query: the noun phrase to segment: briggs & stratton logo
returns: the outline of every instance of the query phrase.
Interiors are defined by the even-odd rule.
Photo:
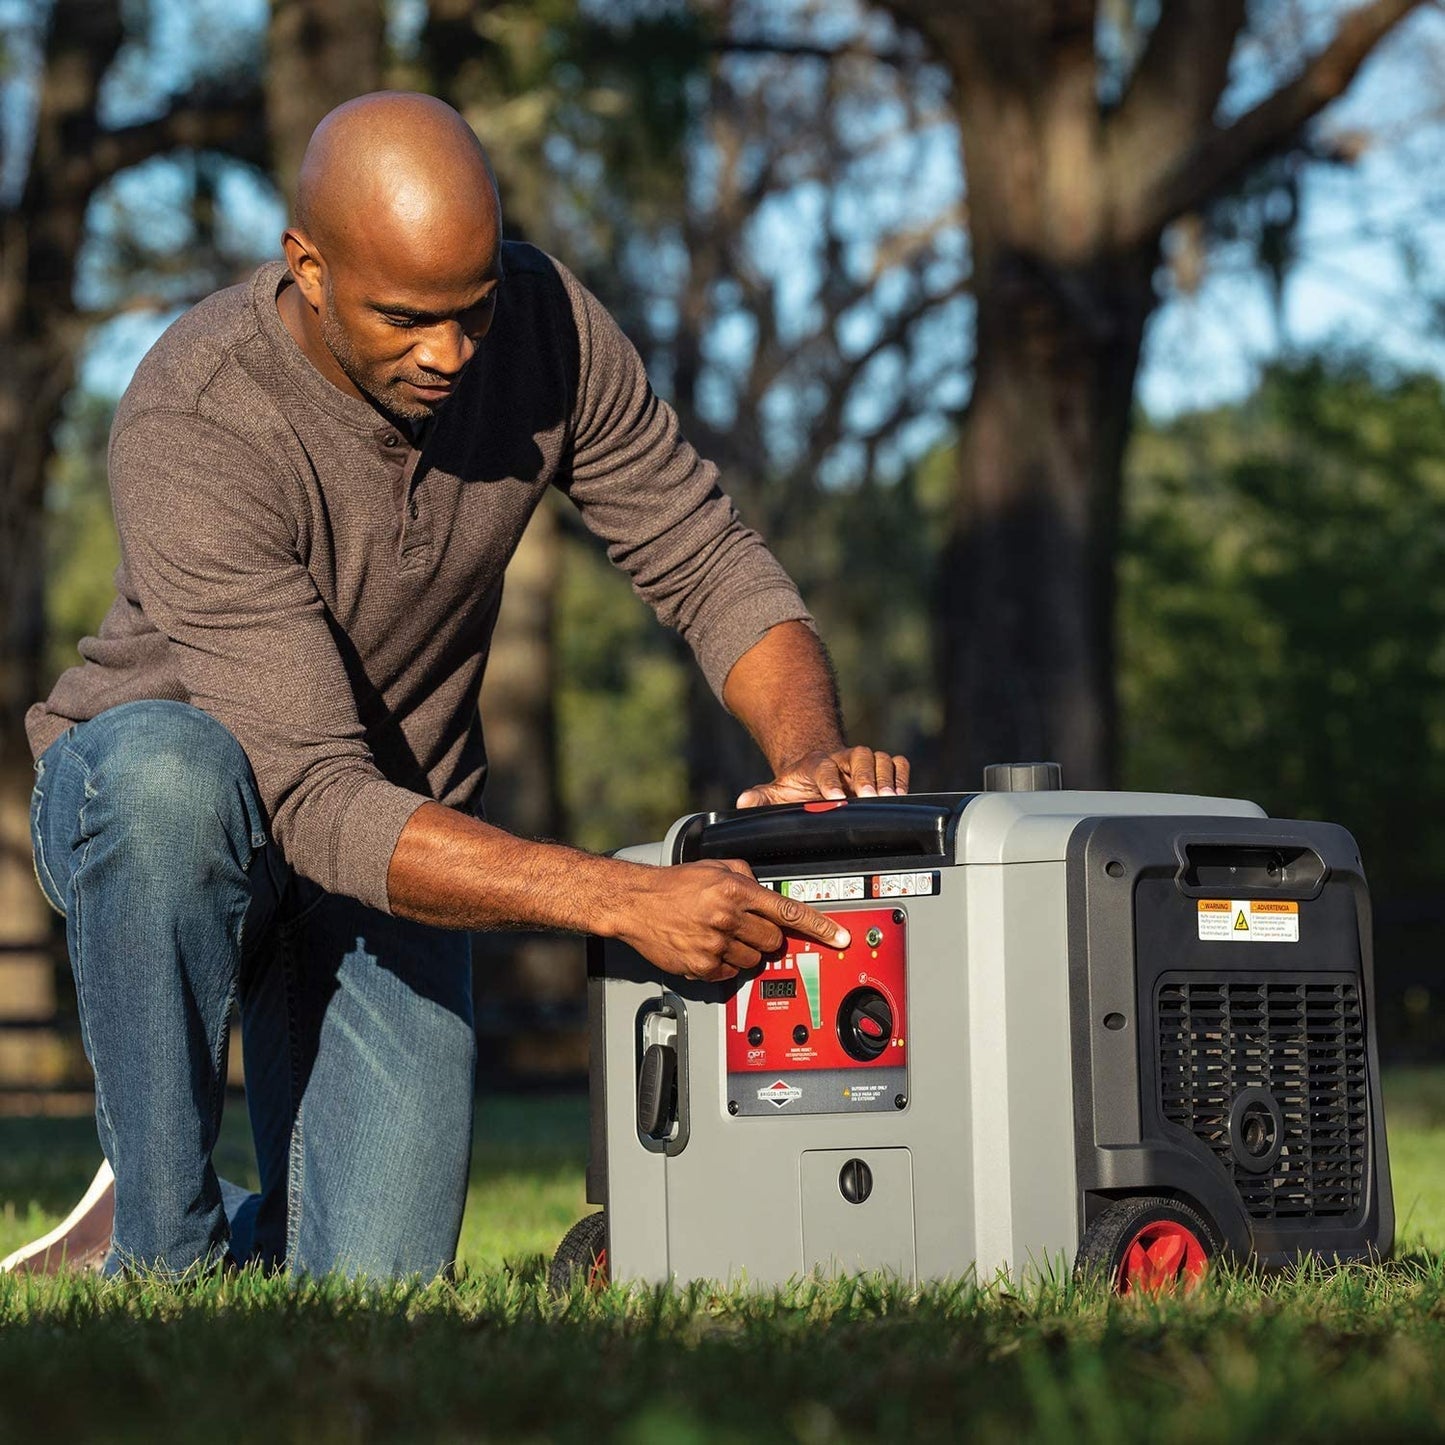
[[[778,1108],[784,1107],[790,1102],[802,1097],[802,1089],[790,1085],[780,1078],[770,1085],[757,1091],[757,1098],[762,1101],[768,1101]]]

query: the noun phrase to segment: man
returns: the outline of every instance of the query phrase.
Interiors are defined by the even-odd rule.
[[[795,588],[686,443],[613,320],[564,268],[530,247],[503,243],[496,192],[482,148],[456,112],[430,97],[382,92],[342,105],[318,126],[303,163],[285,258],[182,316],[143,361],[117,412],[108,459],[122,557],[117,598],[97,637],[27,720],[37,763],[33,834],[38,879],[66,922],[101,1141],[115,1184],[107,1266],[187,1270],[234,1258],[302,1271],[432,1275],[452,1261],[464,1202],[471,1128],[473,1046],[467,930],[514,925],[589,931],[625,940],[666,973],[724,981],[780,944],[783,926],[842,945],[841,927],[755,883],[742,863],[650,869],[510,836],[477,816],[486,767],[476,700],[507,561],[546,486],[563,489],[661,619],[682,631],[723,703],[751,730],[776,774],[740,803],[906,791],[906,761],[843,743],[830,671]],[[224,1192],[211,1162],[222,1107],[227,1018],[238,1001],[262,1193]],[[28,1258],[53,1261],[63,1238]],[[102,1170],[96,1208],[112,1207]]]

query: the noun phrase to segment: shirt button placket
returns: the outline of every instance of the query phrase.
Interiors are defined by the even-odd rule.
[[[400,463],[402,468],[399,482],[402,488],[401,560],[404,567],[410,561],[414,561],[427,550],[428,540],[417,524],[421,521],[422,509],[419,491],[413,472],[417,454],[403,444],[403,439],[394,431],[387,431],[380,436],[387,460],[393,463]]]

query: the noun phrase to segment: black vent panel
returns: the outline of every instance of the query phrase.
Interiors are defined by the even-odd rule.
[[[1248,1214],[1259,1219],[1343,1218],[1361,1212],[1368,1154],[1368,1066],[1358,980],[1350,975],[1293,976],[1286,981],[1262,981],[1258,974],[1244,977],[1172,978],[1159,983],[1156,1008],[1161,1112],[1164,1120],[1189,1132],[1211,1150],[1229,1174]]]

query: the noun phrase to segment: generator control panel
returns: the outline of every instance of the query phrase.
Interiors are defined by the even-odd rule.
[[[804,936],[786,934],[782,951],[740,981],[725,1010],[728,1112],[735,1116],[772,1116],[788,1113],[853,1113],[906,1108],[908,1070],[906,913],[899,907],[828,912],[847,928],[851,937],[846,949],[829,948]]]

